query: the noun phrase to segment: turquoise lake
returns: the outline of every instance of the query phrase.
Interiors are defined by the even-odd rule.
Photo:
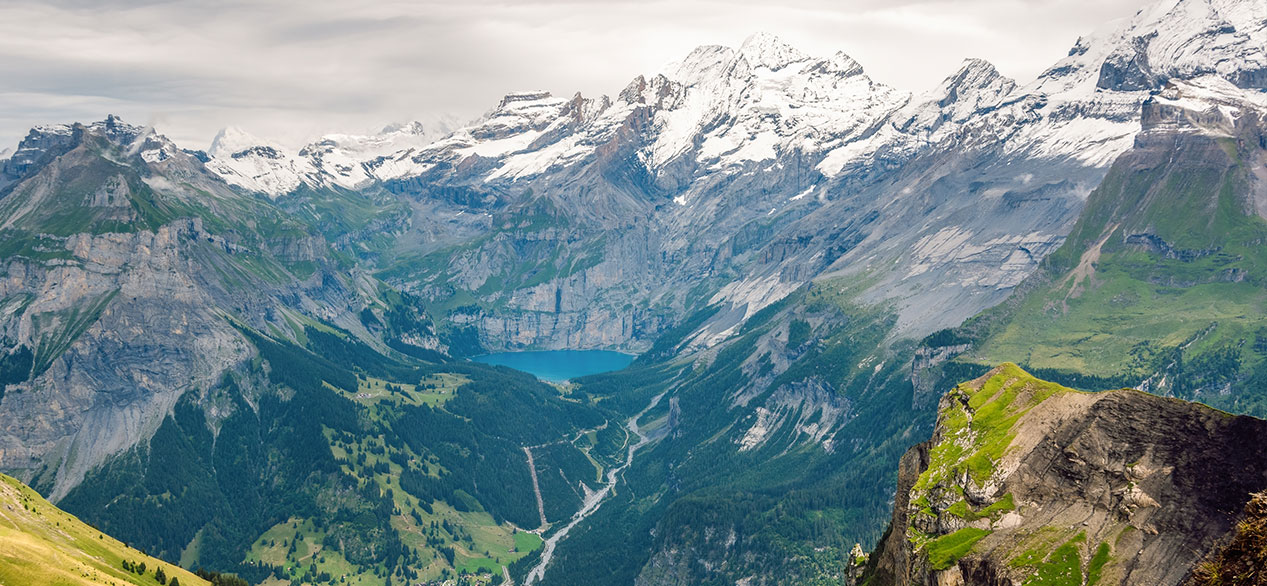
[[[505,366],[532,374],[542,380],[560,382],[587,375],[619,370],[629,365],[636,356],[619,352],[602,350],[555,350],[551,351],[530,351],[494,353],[470,358],[481,363]]]

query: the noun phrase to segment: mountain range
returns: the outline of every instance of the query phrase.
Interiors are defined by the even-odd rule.
[[[890,499],[904,451],[934,431],[941,392],[1011,361],[1046,379],[1090,391],[1129,387],[1267,417],[1267,285],[1260,276],[1267,228],[1267,5],[1237,0],[1164,0],[1073,44],[1069,54],[1027,84],[1008,79],[987,62],[971,58],[933,90],[914,95],[876,82],[847,54],[812,57],[768,34],[751,35],[739,48],[703,46],[658,73],[637,76],[615,97],[512,92],[476,121],[397,124],[371,136],[330,135],[297,150],[226,128],[204,152],[119,120],[35,127],[0,166],[0,466],[78,516],[170,562],[234,570],[253,580],[333,581],[341,572],[369,585],[449,578],[577,584],[816,583],[849,574],[854,543],[880,543],[886,522],[905,528]],[[600,348],[641,354],[630,368],[557,387],[463,359],[490,351]]]

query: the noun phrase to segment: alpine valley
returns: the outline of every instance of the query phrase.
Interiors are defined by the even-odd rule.
[[[1259,0],[1163,0],[1084,38],[1034,81],[1016,82],[974,58],[926,93],[910,94],[876,82],[846,53],[817,58],[760,32],[737,48],[703,46],[659,72],[636,76],[616,97],[511,92],[475,122],[394,125],[373,136],[329,135],[296,151],[229,127],[203,152],[119,119],[35,127],[0,164],[0,469],[13,502],[0,512],[0,582],[41,585],[72,564],[81,578],[164,584],[133,564],[143,560],[188,584],[548,584],[552,585],[835,584],[1261,584],[1267,497],[1267,275],[1267,4]],[[556,384],[468,358],[508,350],[601,350],[638,354],[629,367]]]

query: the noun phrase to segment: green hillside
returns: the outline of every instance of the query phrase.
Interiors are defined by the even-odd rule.
[[[979,363],[1017,362],[1047,376],[1079,381],[1101,388],[1139,385],[1153,392],[1201,400],[1231,410],[1261,415],[1267,413],[1260,381],[1267,350],[1267,225],[1254,211],[1252,167],[1264,151],[1252,127],[1237,138],[1189,135],[1165,145],[1147,143],[1120,158],[1099,188],[1091,194],[1081,218],[1067,240],[1009,303],[986,313],[966,328],[980,340],[970,359]],[[1247,392],[1228,393],[1234,386]]]
[[[752,575],[773,576],[766,584],[837,585],[855,543],[872,544],[880,537],[891,510],[890,495],[901,453],[932,424],[933,410],[912,408],[908,358],[915,345],[907,340],[887,348],[882,344],[897,318],[885,307],[864,307],[855,301],[858,284],[839,279],[815,283],[756,314],[705,363],[653,362],[655,354],[670,355],[685,343],[684,333],[666,333],[649,354],[627,370],[582,378],[578,390],[614,406],[665,391],[665,398],[641,420],[645,430],[665,436],[643,450],[623,476],[628,489],[617,492],[612,502],[580,525],[559,548],[543,583],[553,585],[619,584],[623,583],[732,584]],[[766,420],[766,433],[754,440],[758,417],[753,405],[785,405]],[[807,431],[823,424],[837,431],[825,441],[815,440]],[[749,396],[748,409],[733,408],[736,396]]]
[[[149,443],[123,453],[95,471],[59,503],[68,509],[168,560],[232,571],[253,583],[275,585],[295,583],[376,586],[461,578],[467,584],[501,581],[502,571],[541,548],[541,515],[552,525],[567,519],[581,504],[579,483],[597,489],[596,467],[620,462],[623,443],[584,444],[581,439],[619,430],[609,410],[514,370],[467,362],[426,363],[382,354],[328,324],[302,327],[306,347],[242,328],[262,357],[249,373],[227,377],[210,395],[222,408],[215,421],[196,405],[193,392],[180,400]],[[266,377],[272,388],[252,410],[242,381]],[[524,446],[532,446],[544,498],[539,510]]]
[[[181,568],[146,555],[103,533],[49,503],[36,492],[12,477],[0,474],[0,583],[7,586],[86,585],[90,584],[156,586],[168,585],[191,586],[207,585],[208,582]]]

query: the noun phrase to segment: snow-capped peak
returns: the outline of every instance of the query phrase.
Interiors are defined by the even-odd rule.
[[[378,136],[417,137],[420,144],[428,144],[451,134],[464,126],[466,121],[450,115],[437,115],[421,120],[414,120],[407,123],[398,123],[385,126],[378,132]]]
[[[1099,90],[1122,91],[1144,91],[1160,89],[1169,79],[1188,79],[1210,74],[1218,75],[1243,88],[1267,89],[1267,2],[1240,0],[1160,0],[1137,12],[1132,18],[1118,22],[1116,26],[1079,39],[1068,55],[1037,79],[1032,89],[1051,95],[1066,93],[1088,95]]]
[[[427,122],[419,121],[389,125],[376,134],[364,135],[331,133],[308,144],[297,152],[283,146],[263,140],[237,127],[224,128],[215,138],[208,153],[213,160],[207,165],[230,183],[274,197],[286,194],[305,184],[314,187],[330,186],[351,189],[359,188],[380,178],[374,174],[375,170],[398,175],[416,167],[404,161],[422,148],[451,133],[459,124],[452,117],[436,117]]]
[[[684,60],[669,65],[663,68],[664,76],[676,82],[689,86],[709,79],[716,78],[720,73],[734,58],[735,51],[728,47],[713,45],[706,45],[695,48]]]
[[[1016,87],[1015,81],[1000,74],[993,64],[981,59],[971,58],[965,60],[960,69],[941,84],[935,92],[939,97],[938,102],[943,108],[955,104],[956,109],[962,111],[969,109],[978,110],[997,104],[1000,99],[1013,91]]]
[[[533,90],[531,91],[518,91],[509,93],[504,96],[499,105],[499,109],[506,109],[514,104],[525,102],[540,102],[553,98],[551,92],[543,90]]]
[[[263,140],[237,127],[226,127],[215,136],[208,151],[210,161],[206,164],[208,168],[219,175],[228,183],[253,191],[275,197],[291,192],[304,183],[304,179],[316,171],[311,164],[301,159],[283,146]]]
[[[213,139],[207,152],[210,157],[230,157],[236,154],[242,153],[256,147],[265,147],[279,152],[282,150],[280,146],[255,136],[236,126],[230,126],[220,130]]]
[[[998,104],[1015,90],[1016,82],[1000,74],[992,64],[985,60],[971,58],[965,60],[956,72],[948,77],[935,89],[919,96],[894,116],[893,123],[904,133],[936,140],[931,134],[947,123],[960,123]]]
[[[863,66],[849,55],[842,51],[837,51],[827,63],[832,71],[848,76],[859,75],[864,73]]]
[[[791,64],[809,60],[810,57],[783,41],[775,35],[764,32],[758,32],[748,37],[739,48],[738,55],[743,58],[753,67],[765,67],[775,72]]]
[[[415,135],[419,135],[426,134],[429,129],[423,125],[422,121],[413,121],[406,123],[395,123],[384,126],[379,132],[379,134],[399,133]]]

